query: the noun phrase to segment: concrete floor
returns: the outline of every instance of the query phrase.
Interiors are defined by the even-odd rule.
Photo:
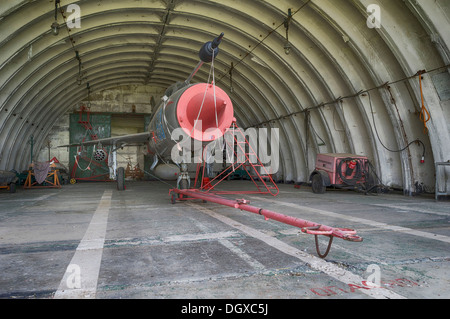
[[[280,193],[277,197],[255,195],[234,197],[251,199],[251,204],[303,219],[336,227],[355,228],[365,241],[356,243],[335,239],[329,255],[325,260],[317,258],[313,236],[300,233],[299,229],[274,221],[267,221],[261,216],[202,201],[178,202],[172,206],[168,194],[169,186],[160,182],[129,182],[126,191],[118,192],[114,183],[82,183],[64,186],[60,189],[20,189],[14,194],[0,191],[0,298],[178,298],[326,299],[417,298],[450,298],[450,202],[436,202],[432,197],[406,197],[394,194],[365,195],[347,191],[328,191],[323,195],[313,194],[308,187],[297,189],[290,185],[279,185]],[[235,189],[249,189],[250,181],[228,181]],[[327,242],[323,236],[320,242],[324,250]],[[373,282],[379,282],[381,287],[369,286]]]

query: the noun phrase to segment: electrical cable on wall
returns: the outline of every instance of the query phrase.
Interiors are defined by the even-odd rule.
[[[424,102],[424,98],[422,84],[422,74],[426,72],[424,71],[419,71],[418,73],[420,90],[421,100],[421,105],[420,120],[423,122],[424,126],[424,134],[428,134],[428,130],[427,123],[431,118],[431,116],[427,109],[426,108]]]
[[[419,139],[417,139],[411,142],[404,147],[404,148],[396,150],[393,150],[384,145],[385,144],[381,141],[375,121],[374,113],[372,103],[371,96],[369,91],[368,91],[362,95],[367,94],[369,99],[370,111],[371,111],[374,128],[377,138],[381,145],[387,150],[391,152],[401,152],[405,150],[409,147],[414,143],[418,143],[422,145],[423,149],[421,163],[424,163],[425,153],[426,149],[424,143]]]
[[[269,31],[270,32],[251,49],[251,50],[246,53],[244,57],[243,57],[233,65],[234,64],[231,65],[230,72],[234,67],[238,65],[245,59],[260,45],[271,35],[277,30],[281,27],[284,26],[286,27],[286,19],[284,19],[278,26]],[[312,0],[308,0],[304,3],[296,10],[293,13],[291,9],[289,9],[288,15],[290,21],[298,12],[299,12],[309,4]],[[218,83],[227,75],[225,74],[219,78]]]
[[[376,90],[384,87],[406,81],[412,79],[416,77],[418,73],[398,80],[390,82],[386,82],[378,86],[370,88],[365,90],[361,90],[357,92],[350,95],[344,96],[331,101],[326,102],[322,102],[316,105],[308,107],[305,107],[301,110],[290,113],[286,115],[280,116],[276,118],[266,120],[245,128],[246,129],[250,127],[256,127],[267,124],[272,122],[279,121],[286,118],[307,112],[312,110],[321,108],[326,106],[335,104],[346,99],[357,98],[363,93]],[[450,68],[450,64],[447,64],[428,71],[418,71],[422,74],[428,73],[429,74]]]
[[[75,58],[78,62],[78,66],[77,85],[81,85],[83,80],[89,81],[85,70],[83,73],[83,64],[80,55],[79,51],[75,48],[75,42],[71,34],[71,30],[69,28],[67,24],[65,13],[62,7],[61,6],[60,0],[55,0],[55,21],[56,23],[56,18],[57,10],[59,7],[59,11],[64,21],[64,25],[69,37],[70,43],[75,53]]]

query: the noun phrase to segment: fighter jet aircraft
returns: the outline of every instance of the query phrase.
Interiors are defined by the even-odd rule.
[[[174,147],[180,148],[180,140],[174,137],[174,132],[181,132],[184,136],[181,140],[190,138],[203,144],[211,142],[221,137],[234,121],[233,113],[233,107],[230,97],[214,83],[201,83],[191,84],[191,80],[204,63],[212,62],[219,52],[218,47],[225,33],[221,33],[217,38],[204,44],[199,51],[200,60],[188,78],[183,82],[177,82],[167,89],[150,123],[146,132],[81,142],[76,144],[62,145],[58,147],[94,146],[93,157],[97,160],[103,160],[108,156],[109,176],[111,180],[116,180],[118,189],[121,190],[125,189],[124,182],[124,167],[117,168],[117,150],[128,145],[146,145],[148,153],[154,156],[154,162],[150,168],[153,172],[157,166],[169,165]],[[189,183],[189,177],[187,171],[187,165],[180,163],[181,172],[178,177],[177,185]],[[111,146],[109,155],[104,150],[103,146]]]

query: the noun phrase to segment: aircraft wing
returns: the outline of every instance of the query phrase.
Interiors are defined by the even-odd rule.
[[[118,148],[127,145],[133,145],[146,143],[150,139],[152,135],[150,132],[139,133],[119,136],[114,137],[104,138],[77,143],[65,145],[61,145],[57,147],[66,147],[87,146],[101,144],[102,146],[109,145],[114,145]]]

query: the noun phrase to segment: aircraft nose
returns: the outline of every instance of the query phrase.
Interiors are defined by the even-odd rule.
[[[233,106],[230,98],[223,90],[210,84],[200,83],[188,88],[182,95],[179,100],[177,107],[177,116],[180,126],[192,137],[198,140],[205,141],[211,141],[223,135],[226,129],[231,126],[233,119]]]

